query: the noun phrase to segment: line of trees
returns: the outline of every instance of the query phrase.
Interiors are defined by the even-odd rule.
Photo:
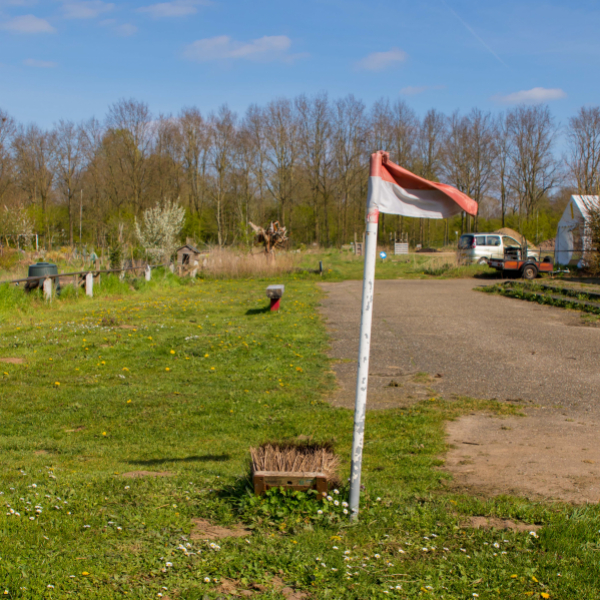
[[[35,124],[21,125],[0,109],[0,240],[3,245],[22,245],[35,233],[46,247],[85,244],[101,246],[134,240],[134,219],[156,204],[177,202],[186,210],[184,236],[220,245],[250,242],[249,221],[263,223],[276,219],[287,226],[295,243],[341,245],[363,235],[369,154],[381,148],[390,152],[391,160],[426,178],[452,184],[478,202],[481,212],[474,218],[464,215],[446,223],[386,216],[381,227],[382,239],[408,236],[412,243],[448,243],[454,239],[454,231],[478,231],[494,226],[512,226],[540,238],[553,234],[552,225],[561,213],[561,201],[571,193],[592,194],[600,193],[600,107],[582,107],[562,130],[547,106],[520,106],[498,116],[478,109],[446,115],[432,108],[421,118],[403,101],[379,100],[370,108],[352,95],[333,100],[324,95],[276,99],[263,106],[251,105],[242,117],[225,106],[205,116],[195,107],[185,108],[177,115],[153,115],[145,102],[123,99],[110,106],[103,122],[93,118],[80,124],[63,119],[48,131]],[[563,141],[564,155],[557,152],[559,137]]]

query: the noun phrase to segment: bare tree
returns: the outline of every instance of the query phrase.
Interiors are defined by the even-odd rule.
[[[511,191],[510,182],[512,178],[511,173],[512,164],[511,163],[512,150],[511,145],[511,137],[506,115],[502,114],[497,119],[496,125],[497,137],[497,162],[496,181],[500,198],[501,210],[501,219],[502,227],[505,227],[505,219]]]
[[[418,134],[418,156],[413,169],[420,175],[428,179],[437,179],[439,175],[442,160],[444,141],[446,133],[446,117],[442,114],[434,109],[430,109],[426,114],[421,123]]]
[[[456,111],[448,120],[448,133],[445,141],[443,155],[443,170],[447,180],[460,190],[476,201],[480,205],[491,186],[495,167],[497,134],[491,113],[484,113],[477,109],[473,109],[468,115],[462,116]],[[470,231],[470,222],[467,214],[467,231]],[[475,217],[475,230],[477,230],[477,217]]]
[[[13,184],[15,175],[13,158],[11,152],[11,148],[16,130],[15,120],[4,111],[0,109],[0,203],[4,201],[6,195],[9,189]]]
[[[234,155],[236,132],[236,115],[224,104],[219,110],[217,114],[211,117],[211,159],[210,163],[215,175],[212,190],[216,211],[216,219],[219,247],[225,243],[225,227],[223,211],[229,184],[228,177],[232,171]]]
[[[237,133],[235,144],[235,175],[234,180],[236,188],[234,195],[236,199],[236,205],[239,223],[239,230],[246,243],[250,242],[248,235],[248,227],[250,220],[250,215],[256,194],[256,175],[257,169],[255,148],[252,139],[251,133],[243,125]]]
[[[600,193],[600,107],[581,107],[576,116],[569,119],[569,126],[567,130],[568,150],[567,166],[580,194],[587,195],[596,195]]]
[[[113,180],[113,185],[127,185],[126,195],[130,197],[137,212],[143,208],[145,187],[148,173],[147,164],[147,159],[150,152],[153,139],[152,117],[147,104],[131,99],[123,99],[110,106],[106,119],[106,124],[111,134],[110,154],[106,157]]]
[[[287,212],[291,207],[298,180],[296,171],[298,159],[298,120],[292,103],[287,99],[279,99],[269,103],[262,114],[265,155],[265,183],[269,192],[277,204],[278,219],[280,223],[286,223]]]
[[[535,106],[531,107],[521,106],[507,113],[507,125],[511,139],[511,153],[512,171],[511,184],[519,200],[519,216],[521,220],[524,209],[527,217],[533,215],[537,209],[541,200],[557,183],[560,177],[557,161],[553,153],[553,149],[558,130],[553,118],[547,106]]]
[[[260,218],[255,216],[255,220],[263,220],[265,209],[265,198],[268,192],[267,187],[265,124],[264,111],[256,105],[251,105],[247,111],[242,124],[243,134],[243,142],[246,146],[252,162],[252,175],[255,187],[255,193],[254,198],[255,204],[254,208]]]
[[[20,187],[26,195],[28,201],[34,204],[40,199],[42,219],[42,228],[47,241],[51,240],[48,219],[48,205],[54,179],[54,174],[52,169],[53,157],[55,146],[53,136],[36,125],[30,125],[26,127],[19,127],[13,142],[14,154],[18,172],[18,181]]]
[[[361,186],[367,178],[366,162],[367,136],[367,121],[363,102],[355,98],[352,94],[335,102],[333,110],[332,122],[333,164],[337,176],[338,198],[338,244],[347,242],[349,211],[354,205],[365,210],[360,193]]]
[[[391,108],[391,126],[392,144],[390,148],[390,156],[394,162],[407,169],[412,170],[415,157],[415,153],[419,128],[419,121],[414,111],[402,100],[397,100]]]
[[[184,180],[181,158],[183,146],[183,141],[179,124],[177,120],[170,116],[159,115],[154,127],[154,142],[152,153],[149,157],[148,196],[158,201],[163,201],[167,200],[174,201],[180,197],[183,190]]]
[[[73,246],[74,234],[75,206],[75,195],[80,187],[80,179],[85,160],[84,143],[84,137],[81,128],[70,121],[60,120],[52,133],[55,143],[55,151],[53,155],[53,167],[56,179],[56,186],[67,203],[69,223],[69,244]]]
[[[203,209],[207,193],[207,172],[209,159],[210,139],[209,127],[197,107],[183,109],[178,120],[182,142],[182,162],[187,184],[190,210],[191,208],[199,215]]]
[[[322,236],[320,225],[322,214],[325,230],[324,240],[328,246],[330,238],[329,218],[330,178],[330,165],[332,160],[331,145],[331,115],[327,95],[323,94],[310,99],[303,95],[299,96],[295,102],[298,113],[298,140],[303,173],[308,184],[313,213],[315,242],[320,243]]]
[[[106,199],[106,175],[105,156],[103,150],[104,129],[98,119],[92,118],[83,124],[81,129],[82,141],[82,147],[85,157],[86,168],[82,174],[82,188],[86,188],[80,198],[80,239],[82,234],[83,206],[85,204],[86,223],[92,223],[91,227],[95,230],[95,237],[98,242],[102,234],[102,214]]]

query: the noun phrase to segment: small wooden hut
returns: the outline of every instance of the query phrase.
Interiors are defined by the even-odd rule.
[[[185,245],[177,249],[177,268],[180,275],[184,274],[186,272],[195,272],[200,264],[199,262],[201,253],[197,248],[189,244],[185,244]]]

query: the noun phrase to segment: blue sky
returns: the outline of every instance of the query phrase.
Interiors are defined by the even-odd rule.
[[[0,106],[20,121],[49,126],[60,118],[79,120],[95,116],[102,119],[109,104],[123,97],[145,100],[155,114],[177,113],[182,107],[195,105],[206,113],[225,103],[242,113],[250,103],[265,103],[275,97],[326,92],[333,98],[353,93],[369,104],[380,97],[403,98],[421,114],[431,106],[446,112],[477,107],[496,112],[521,102],[547,102],[563,124],[581,105],[599,104],[600,3],[586,0],[572,1],[379,0],[309,0],[286,2],[266,0],[192,0],[111,2],[100,0],[0,0]]]

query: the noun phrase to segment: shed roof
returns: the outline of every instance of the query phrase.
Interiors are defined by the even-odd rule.
[[[200,254],[200,251],[196,248],[193,246],[189,244],[185,244],[176,250],[176,252],[178,252],[184,249],[188,249],[192,252],[196,254]]]
[[[565,209],[558,224],[558,228],[565,227],[571,229],[587,221],[589,217],[589,208],[592,207],[600,208],[600,196],[588,195],[572,195],[570,200]]]

